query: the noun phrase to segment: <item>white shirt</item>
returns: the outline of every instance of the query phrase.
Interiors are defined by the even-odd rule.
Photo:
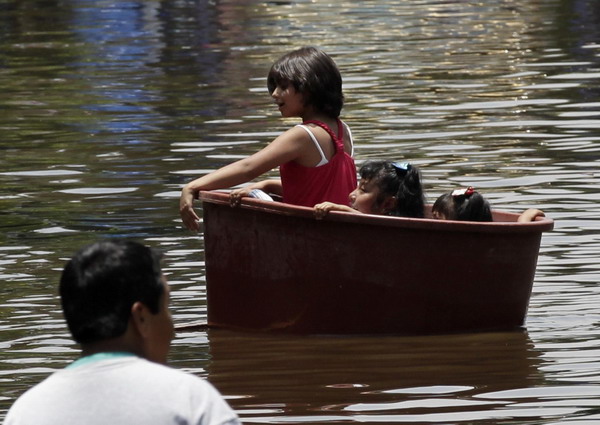
[[[240,424],[238,417],[214,387],[207,381],[190,374],[136,357],[119,357],[90,363],[57,371],[22,395],[9,410],[5,419],[4,425],[138,425],[203,425]]]

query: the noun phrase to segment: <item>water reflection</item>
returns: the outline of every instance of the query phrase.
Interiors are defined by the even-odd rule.
[[[208,334],[210,357],[207,370],[209,379],[224,393],[234,397],[230,401],[243,416],[244,422],[275,423],[280,421],[305,422],[327,422],[340,420],[379,421],[424,422],[434,408],[439,421],[450,420],[458,414],[476,419],[504,416],[502,410],[514,401],[510,394],[501,391],[544,385],[544,378],[539,369],[541,352],[536,349],[526,332],[428,337],[357,337],[353,338],[313,337],[302,338],[235,333],[221,330],[211,330]],[[504,394],[503,398],[490,395]],[[520,409],[512,406],[510,411]]]

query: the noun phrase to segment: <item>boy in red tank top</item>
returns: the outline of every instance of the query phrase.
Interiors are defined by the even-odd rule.
[[[188,229],[197,231],[199,218],[193,208],[193,201],[201,190],[213,190],[235,186],[249,181],[279,166],[281,180],[267,180],[250,184],[240,189],[233,190],[230,195],[232,205],[239,203],[240,199],[256,189],[282,196],[284,202],[311,207],[317,203],[327,201],[342,203],[346,201],[349,193],[355,189],[357,183],[353,152],[352,136],[349,127],[339,119],[344,100],[341,75],[334,61],[325,52],[313,47],[305,47],[286,54],[273,64],[267,79],[269,92],[283,117],[301,117],[303,124],[290,128],[257,153],[231,164],[193,181],[184,186],[180,199],[180,213],[183,223]]]

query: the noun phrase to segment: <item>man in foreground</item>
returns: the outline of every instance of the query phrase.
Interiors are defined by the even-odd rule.
[[[5,419],[5,425],[125,424],[129,425],[202,424],[240,424],[237,416],[213,386],[201,378],[166,366],[167,355],[174,335],[173,323],[169,309],[169,289],[160,267],[160,255],[139,243],[123,241],[102,241],[83,248],[65,265],[60,283],[60,294],[64,315],[69,329],[75,341],[81,345],[82,356],[62,370],[56,372],[21,396],[12,406]]]

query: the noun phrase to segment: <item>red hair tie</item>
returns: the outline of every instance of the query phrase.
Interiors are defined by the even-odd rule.
[[[462,189],[458,189],[453,191],[451,195],[454,197],[462,196],[469,197],[475,192],[474,188],[471,186],[467,187],[469,188]]]

